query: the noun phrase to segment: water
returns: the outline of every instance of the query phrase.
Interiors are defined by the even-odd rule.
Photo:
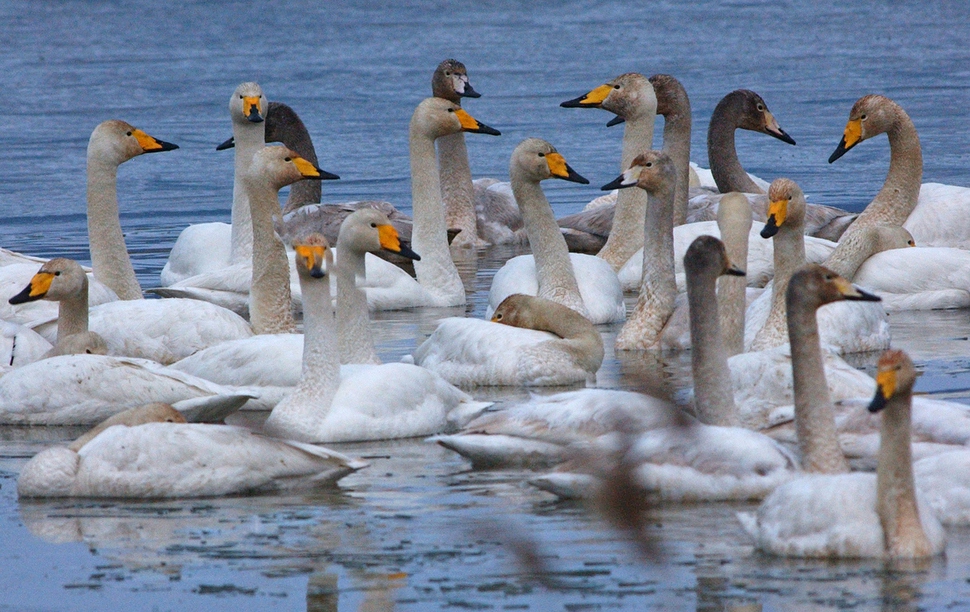
[[[118,117],[182,148],[126,162],[118,175],[123,224],[140,282],[151,287],[180,229],[192,222],[229,219],[233,156],[213,149],[230,135],[227,99],[239,81],[257,80],[269,97],[296,108],[314,137],[321,166],[343,178],[323,185],[325,201],[383,198],[409,211],[407,124],[414,107],[428,93],[431,71],[446,56],[463,60],[482,98],[465,104],[474,117],[503,131],[503,137],[468,135],[473,174],[504,178],[512,149],[526,136],[550,140],[592,185],[550,181],[544,186],[559,215],[577,211],[618,173],[621,130],[604,128],[609,113],[557,106],[626,71],[674,73],[689,91],[694,111],[693,160],[706,167],[705,138],[709,114],[722,95],[741,86],[760,92],[797,147],[760,134],[738,133],[739,156],[747,169],[769,179],[783,174],[799,182],[813,202],[860,210],[881,186],[889,160],[885,137],[862,144],[833,165],[827,164],[855,99],[867,93],[887,94],[909,111],[921,135],[926,180],[968,185],[966,135],[970,130],[970,9],[965,2],[633,3],[579,1],[467,3],[461,6],[427,2],[392,8],[376,2],[178,3],[8,0],[0,5],[0,68],[5,76],[6,121],[0,122],[2,246],[42,256],[67,256],[88,261],[84,197],[85,146],[95,124]],[[18,504],[14,476],[33,452],[79,433],[71,428],[0,428],[0,610],[189,609],[551,609],[925,609],[970,607],[970,530],[951,530],[946,558],[891,572],[872,562],[821,563],[772,559],[753,553],[733,515],[750,505],[671,506],[657,510],[655,531],[663,557],[643,563],[624,539],[580,506],[560,503],[524,484],[525,472],[474,473],[453,453],[418,440],[352,445],[340,449],[370,458],[371,467],[342,481],[339,490],[314,495],[159,502],[65,502]],[[968,402],[970,315],[964,312],[894,314],[894,344],[911,352],[924,372],[918,390]],[[597,384],[673,395],[690,383],[686,356],[615,356],[609,351],[617,328],[605,326],[608,355]],[[383,313],[375,317],[382,356],[389,360],[410,352],[445,311]],[[471,300],[464,313],[481,317],[488,282],[510,249],[492,249],[462,266]],[[512,549],[525,538],[534,541],[555,581],[550,587],[519,567]],[[501,401],[524,397],[522,390],[493,390],[475,395]],[[858,358],[859,367],[872,368],[873,355]]]

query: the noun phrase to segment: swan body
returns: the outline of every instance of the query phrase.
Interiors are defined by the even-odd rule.
[[[22,325],[0,320],[0,368],[4,369],[16,367],[42,359],[53,347],[51,343],[32,330]]]
[[[513,294],[501,303],[489,322],[466,318],[448,318],[440,322],[434,333],[417,348],[413,356],[414,363],[436,372],[453,384],[461,386],[481,386],[524,385],[547,386],[574,384],[594,380],[604,356],[602,339],[589,320],[569,308],[548,300],[522,294]]]
[[[78,448],[54,447],[40,452],[25,465],[18,479],[18,497],[54,497],[164,498],[216,496],[323,487],[333,484],[343,476],[365,467],[366,463],[324,448],[260,435],[242,427],[186,423],[177,412],[165,420],[130,425],[116,424],[106,428]]]

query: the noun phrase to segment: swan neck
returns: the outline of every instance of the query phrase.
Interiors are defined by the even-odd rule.
[[[725,353],[728,357],[744,352],[744,338],[746,303],[746,277],[723,275],[717,280],[717,293],[720,324],[725,346]],[[718,225],[729,260],[746,269],[747,265],[751,220],[749,214],[743,223],[724,222],[719,217]]]
[[[707,143],[710,168],[719,192],[724,193],[735,191],[746,193],[765,193],[762,189],[755,184],[743,169],[736,152],[735,135],[739,118],[739,110],[727,103],[716,107],[709,126]]]
[[[796,432],[802,457],[802,466],[805,471],[820,473],[842,473],[850,470],[838,442],[834,411],[826,381],[816,316],[816,304],[798,298],[796,293],[796,299],[787,299],[787,319],[791,350]]]
[[[451,229],[459,229],[460,233],[455,237],[452,246],[474,246],[478,244],[477,221],[474,199],[474,192],[468,155],[464,133],[459,133],[439,137],[437,142],[442,198],[445,206],[447,227]]]
[[[451,256],[447,239],[447,228],[433,138],[421,132],[412,119],[409,138],[413,212],[412,247],[422,258],[414,263],[417,281],[441,302],[440,307],[465,304],[465,294],[462,282]]]
[[[265,146],[265,121],[254,124],[248,121],[244,124],[233,122],[234,154],[234,171],[233,202],[231,212],[231,236],[230,263],[243,263],[251,260],[254,240],[250,206],[245,179],[255,153]]]
[[[291,309],[291,298],[289,264],[285,248],[274,227],[273,214],[279,214],[278,190],[259,181],[249,180],[247,184],[247,199],[251,206],[251,224],[253,236],[252,253],[252,281],[250,293],[250,322],[255,334],[292,333],[296,329]]]
[[[849,227],[848,233],[863,227],[880,224],[895,225],[902,225],[917,205],[922,179],[923,162],[918,134],[910,118],[900,110],[887,133],[891,154],[890,166],[883,187],[863,212]]]
[[[803,222],[790,225],[786,222],[779,230],[773,239],[773,263],[775,272],[772,284],[771,305],[768,317],[752,342],[751,350],[764,350],[783,344],[787,328],[786,319],[786,297],[789,281],[797,269],[805,264],[806,259],[803,229]]]
[[[61,341],[70,335],[87,332],[89,319],[88,284],[87,277],[85,274],[82,284],[82,290],[73,295],[62,298],[59,302],[59,311],[57,325],[57,340]]]
[[[337,326],[341,363],[360,363],[377,364],[382,363],[375,350],[369,322],[366,293],[357,286],[357,279],[365,279],[365,255],[352,249],[342,248],[338,243],[336,267],[337,295]]]
[[[690,144],[691,132],[691,118],[689,108],[684,112],[677,112],[666,115],[664,125],[662,150],[667,153],[673,162],[676,172],[673,220],[674,227],[687,222],[689,182]]]
[[[127,300],[143,299],[143,295],[135,274],[125,243],[120,221],[117,193],[117,163],[101,160],[89,153],[87,163],[87,218],[90,250],[94,277],[114,291],[120,299]]]
[[[550,340],[565,351],[571,354],[576,362],[582,365],[587,371],[594,372],[598,369],[604,357],[603,341],[598,331],[590,323],[587,318],[570,308],[557,305],[548,312],[537,312],[532,321],[530,327],[540,331],[546,331],[559,336],[562,340]]]
[[[615,271],[619,271],[623,266],[643,245],[643,235],[642,229],[647,205],[647,197],[643,190],[638,188],[619,189],[617,197],[612,226],[607,241],[597,255],[609,263]],[[655,114],[648,117],[638,116],[625,122],[620,168],[622,172],[628,169],[636,156],[652,148]]]
[[[876,238],[868,232],[852,232],[840,241],[823,265],[837,274],[851,281],[862,264],[876,251]]]
[[[688,274],[687,283],[687,292],[690,318],[691,360],[693,376],[695,383],[694,392],[695,410],[699,419],[708,425],[740,426],[740,419],[734,400],[733,389],[720,327],[716,290],[716,278],[712,273]]]

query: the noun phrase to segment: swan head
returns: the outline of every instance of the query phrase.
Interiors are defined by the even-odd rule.
[[[159,140],[126,122],[119,120],[109,120],[103,122],[96,127],[91,134],[87,151],[88,164],[97,161],[114,165],[118,165],[139,155],[178,149],[177,145]]]
[[[520,143],[513,151],[510,161],[510,175],[515,175],[536,182],[552,178],[556,178],[583,184],[590,184],[587,180],[572,169],[561,154],[549,142],[536,138],[528,138]]]
[[[631,163],[630,167],[621,175],[600,189],[607,191],[620,188],[638,187],[652,193],[656,193],[664,188],[672,187],[676,174],[674,163],[667,153],[655,150],[651,150],[637,156]]]
[[[54,258],[45,263],[22,291],[8,300],[13,305],[44,299],[55,301],[77,296],[87,292],[88,282],[87,276],[81,266],[73,260],[62,258]]]
[[[331,269],[332,261],[332,252],[326,238],[321,233],[313,233],[301,239],[294,240],[293,245],[297,270],[301,278],[307,278],[322,279],[327,277],[327,271]]]
[[[786,307],[788,312],[793,312],[798,308],[804,305],[814,310],[826,304],[842,300],[857,301],[882,301],[879,297],[856,287],[846,279],[827,268],[816,264],[807,264],[796,271],[790,279],[786,294]]]
[[[245,82],[238,85],[230,98],[229,105],[230,116],[233,122],[243,124],[261,123],[265,120],[268,110],[268,102],[260,86],[254,82]]]
[[[410,129],[412,134],[417,133],[436,139],[443,136],[463,132],[479,133],[493,135],[502,135],[499,131],[479,122],[456,104],[442,98],[432,97],[424,100],[418,105],[411,119]]]
[[[715,114],[729,113],[735,117],[737,127],[743,129],[764,133],[790,144],[795,145],[795,141],[782,129],[760,95],[752,91],[744,89],[739,89],[730,93],[721,100],[715,109]]]
[[[653,86],[647,78],[638,73],[626,73],[615,78],[607,83],[596,88],[581,96],[561,103],[560,107],[591,108],[601,108],[614,113],[624,120],[631,120],[639,118],[653,118],[657,113],[657,98]],[[623,121],[612,121],[607,125],[615,125]]]
[[[853,106],[841,140],[828,161],[832,163],[862,141],[890,130],[900,114],[906,115],[902,108],[890,99],[880,95],[872,94],[861,97]]]
[[[460,104],[461,97],[477,98],[482,95],[474,90],[470,84],[465,65],[454,59],[446,59],[439,64],[432,77],[432,96],[445,99],[455,104]]]
[[[339,180],[339,176],[322,170],[293,151],[283,146],[267,146],[257,151],[253,158],[252,162],[244,181],[266,183],[276,190],[300,180]]]
[[[781,227],[786,226],[797,232],[803,232],[805,219],[806,205],[804,195],[800,187],[792,179],[780,178],[773,181],[769,187],[768,194],[769,205],[767,222],[760,234],[763,238],[770,238],[776,235]]]
[[[882,354],[878,360],[876,377],[877,389],[874,397],[868,408],[870,412],[874,413],[883,409],[893,397],[906,397],[912,394],[912,390],[918,374],[911,359],[904,351],[896,349],[889,349]]]
[[[383,212],[372,208],[362,208],[347,216],[341,225],[337,240],[338,247],[350,249],[358,253],[376,253],[382,251],[386,251],[400,255],[410,259],[420,261],[420,256],[412,250],[406,243],[402,243],[397,231]]]
[[[745,276],[745,272],[730,261],[725,247],[722,241],[714,236],[703,235],[696,238],[687,249],[684,259],[684,269],[688,278],[709,278],[712,283],[717,277],[724,275],[739,276]]]
[[[653,87],[657,102],[656,114],[666,117],[670,115],[685,111],[689,114],[689,99],[685,89],[678,79],[668,74],[656,74],[647,79]]]

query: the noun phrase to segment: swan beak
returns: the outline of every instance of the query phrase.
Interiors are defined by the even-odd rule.
[[[230,137],[230,138],[217,146],[216,149],[218,151],[234,148],[234,137]]]
[[[844,299],[852,301],[881,301],[881,298],[878,296],[858,288],[844,278],[838,276],[834,281],[838,290]]]
[[[613,127],[613,126],[621,124],[625,122],[625,118],[622,117],[618,115],[613,118],[607,123],[607,127]]]
[[[573,99],[562,102],[560,106],[566,108],[599,108],[602,103],[609,95],[613,88],[612,86],[604,84],[581,96]]]
[[[321,180],[336,180],[340,178],[339,176],[322,170],[318,168],[302,157],[294,156],[292,161],[304,179]]]
[[[243,98],[243,114],[250,122],[257,123],[263,122],[264,118],[260,110],[260,98],[253,96]]]
[[[787,211],[788,199],[779,200],[771,202],[768,211],[768,218],[766,223],[760,234],[762,238],[768,239],[776,235],[787,216]]]
[[[54,278],[54,273],[50,272],[38,272],[32,278],[29,284],[19,293],[8,300],[8,303],[15,305],[38,300],[43,298],[49,290]]]
[[[725,271],[725,275],[736,276],[742,276],[740,277],[746,276],[746,272],[733,263],[731,263]]]
[[[472,116],[462,109],[459,108],[454,110],[455,115],[458,117],[463,131],[474,133],[479,133],[498,136],[502,134],[499,131],[475,120]]]
[[[417,261],[421,260],[420,256],[416,253],[407,245],[401,242],[397,230],[391,225],[378,225],[378,231],[380,244],[383,249],[408,258]]]
[[[307,269],[312,278],[322,278],[326,275],[323,266],[326,255],[327,247],[319,245],[296,245],[294,249],[296,256]]]
[[[462,84],[463,90],[456,92],[460,97],[477,98],[481,97],[481,94],[474,90],[468,81],[463,81]]]
[[[832,163],[838,159],[862,140],[862,131],[861,120],[857,119],[848,121],[842,138],[836,149],[829,158],[828,162]]]
[[[550,172],[553,177],[582,184],[589,184],[589,180],[576,173],[567,163],[561,154],[557,153],[547,153],[545,157]]]
[[[142,148],[144,153],[150,153],[174,150],[179,148],[177,145],[159,140],[153,137],[141,130],[135,129],[132,133]]]
[[[876,376],[877,388],[876,393],[868,408],[870,412],[875,413],[883,409],[887,404],[888,400],[892,398],[896,390],[897,382],[897,373],[895,369],[887,369],[878,371]]]
[[[606,191],[611,191],[615,189],[621,189],[636,186],[638,177],[641,169],[639,166],[633,166],[627,170],[622,174],[612,181],[601,187],[601,190]]]
[[[765,111],[766,124],[765,125],[765,132],[770,135],[791,145],[796,145],[795,140],[790,137],[783,129],[781,129],[777,121],[770,112]]]

